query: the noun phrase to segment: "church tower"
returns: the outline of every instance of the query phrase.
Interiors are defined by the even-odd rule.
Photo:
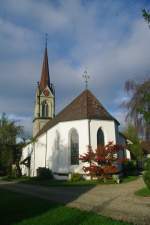
[[[34,118],[33,121],[33,137],[35,137],[38,132],[42,129],[45,124],[55,116],[55,92],[53,84],[50,82],[49,67],[48,59],[47,44],[47,40],[46,43],[45,49],[43,62],[41,76],[40,83],[39,81],[36,89],[35,100]]]

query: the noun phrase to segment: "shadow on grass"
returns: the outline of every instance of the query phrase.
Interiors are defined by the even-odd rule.
[[[83,194],[94,188],[100,182],[94,181],[90,181],[70,182],[64,181],[48,180],[26,179],[22,180],[9,182],[5,181],[1,181],[0,196],[0,224],[5,225],[71,225],[95,225],[99,224],[108,225],[127,225],[128,223],[119,222],[102,216],[99,216],[92,212],[86,212],[75,209],[64,207],[64,205],[73,201]],[[102,210],[115,199],[111,199],[105,202],[101,205],[96,208],[93,208],[93,211],[98,212]],[[125,183],[132,180],[132,177],[128,177]],[[21,194],[26,193],[28,194]],[[35,198],[40,197],[42,198]],[[62,204],[58,203],[61,202]]]
[[[0,189],[0,215],[1,213],[0,221],[2,225],[39,225],[92,225],[102,224],[109,225],[126,225],[129,223],[118,222],[120,221],[115,221],[105,217],[96,215],[95,213],[90,212],[90,213],[82,211],[75,209],[64,207],[63,205],[50,202],[46,200],[40,199],[23,194],[19,194],[2,189]]]
[[[35,224],[42,225],[49,224],[47,225],[62,224],[66,225],[75,224],[79,224],[79,217],[81,222],[84,218],[83,213],[76,209],[70,209],[63,206],[63,205],[74,200],[84,193],[88,191],[94,187],[94,183],[92,186],[71,187],[73,188],[69,189],[60,185],[62,187],[50,187],[52,188],[38,186],[30,185],[20,183],[18,184],[15,182],[2,181],[0,191],[0,224],[5,225],[19,224]],[[42,198],[35,198],[40,196]],[[75,220],[76,214],[78,215]],[[73,218],[75,221],[72,223]],[[78,223],[75,222],[78,221]]]
[[[58,207],[58,205],[56,204],[51,204],[46,202],[27,195],[23,195],[18,193],[14,193],[9,191],[3,190],[5,189],[0,189],[0,220],[2,225],[9,225],[22,220],[25,219],[38,215],[43,213],[49,209],[53,209],[54,207]]]

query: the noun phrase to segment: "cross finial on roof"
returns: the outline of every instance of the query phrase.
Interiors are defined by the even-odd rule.
[[[48,35],[48,33],[45,33],[45,48],[47,48]]]
[[[88,89],[88,81],[90,78],[90,77],[87,72],[87,70],[85,70],[82,76],[84,79],[85,84],[85,88]]]

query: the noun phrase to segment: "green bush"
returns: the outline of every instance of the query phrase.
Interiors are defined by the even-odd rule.
[[[11,176],[12,178],[16,178],[17,176],[17,172],[16,167],[13,167],[11,172]]]
[[[85,179],[83,177],[81,174],[77,173],[72,173],[71,176],[71,181],[73,182],[77,182]]]
[[[150,159],[147,159],[145,162],[144,167],[145,171],[143,175],[143,177],[144,181],[148,188],[149,190],[150,188]]]
[[[37,177],[41,179],[52,179],[53,177],[51,170],[47,168],[43,167],[39,167],[37,170]]]
[[[148,188],[149,190],[150,188],[150,169],[149,171],[145,171],[143,177],[144,181]]]
[[[129,160],[125,162],[124,165],[124,174],[127,175],[135,175],[137,170],[136,161],[134,160]]]
[[[147,172],[147,170],[150,171],[150,158],[146,159],[146,160],[144,164],[144,168]]]

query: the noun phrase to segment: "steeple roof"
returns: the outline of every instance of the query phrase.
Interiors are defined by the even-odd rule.
[[[37,135],[38,136],[39,136],[55,125],[60,122],[77,120],[86,119],[90,119],[105,120],[116,121],[119,125],[119,122],[112,116],[111,116],[103,106],[91,92],[87,89],[84,91],[77,97],[67,106],[58,114],[57,114],[55,118],[54,118],[46,124],[43,128]]]
[[[49,69],[48,58],[47,47],[46,45],[45,49],[43,62],[41,76],[40,84],[38,85],[40,85],[40,89],[41,91],[45,89],[47,85],[50,89],[50,82]]]

